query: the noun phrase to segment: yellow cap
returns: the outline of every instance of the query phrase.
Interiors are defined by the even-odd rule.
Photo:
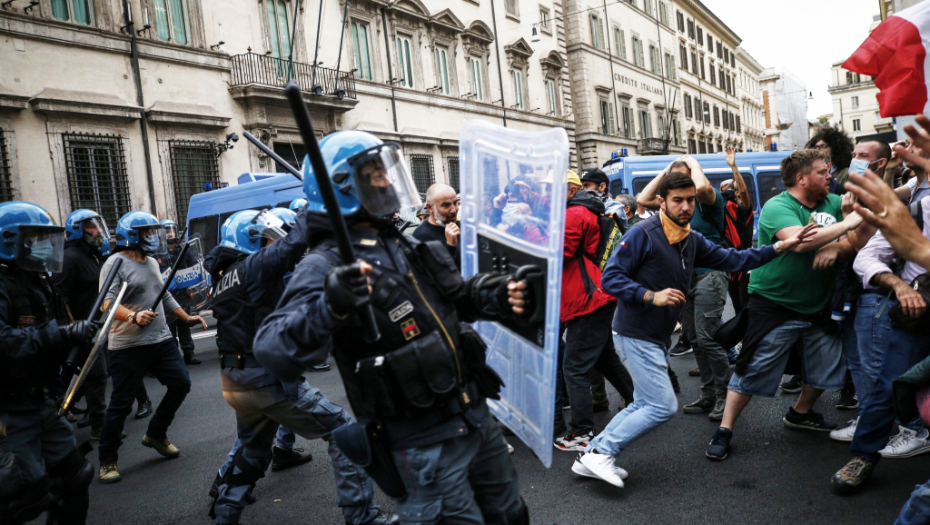
[[[580,179],[578,175],[572,170],[568,170],[567,175],[567,183],[576,185],[581,186],[582,184]]]

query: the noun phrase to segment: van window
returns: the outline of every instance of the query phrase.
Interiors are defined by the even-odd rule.
[[[623,189],[623,183],[622,178],[618,178],[610,182],[609,190],[610,196],[616,196],[621,194]]]
[[[760,209],[771,198],[787,189],[782,180],[780,172],[759,172],[757,175],[761,204]]]
[[[283,201],[278,203],[273,207],[278,208],[289,208],[290,204],[291,204],[292,200],[288,200],[290,201]]]
[[[204,255],[215,247],[218,241],[219,225],[219,218],[216,214],[189,220],[188,239],[200,238]]]
[[[654,177],[640,177],[633,179],[632,184],[633,191],[632,195],[635,197],[643,190]]]
[[[721,173],[719,174],[706,174],[707,178],[715,189],[720,190],[720,185],[723,181],[733,179],[732,173],[726,174]],[[751,202],[755,204],[756,197],[755,188],[755,184],[750,173],[742,172],[740,173],[747,187],[750,197]]]

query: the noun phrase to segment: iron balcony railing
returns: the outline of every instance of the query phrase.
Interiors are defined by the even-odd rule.
[[[232,75],[231,86],[254,84],[277,87],[284,87],[289,79],[295,79],[303,92],[353,99],[357,98],[354,73],[344,71],[338,72],[338,86],[337,81],[337,71],[329,68],[317,67],[307,64],[249,52],[249,53],[232,56]]]

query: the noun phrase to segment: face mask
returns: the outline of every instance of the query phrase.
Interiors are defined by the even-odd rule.
[[[853,159],[850,164],[847,172],[852,173],[864,174],[866,169],[867,169],[873,164],[879,161],[875,161],[871,163],[865,160],[859,159]]]
[[[46,239],[47,240],[37,241],[30,247],[30,255],[33,259],[44,262],[50,260],[54,252],[54,248],[50,240]]]
[[[603,202],[605,202],[609,199],[609,195],[605,192],[598,191],[594,190],[588,190],[589,193],[595,196],[600,200]]]
[[[83,242],[89,247],[98,248],[102,247],[104,244],[104,239],[100,236],[96,236],[85,232],[82,237]]]
[[[520,217],[517,213],[517,208],[520,203],[514,202],[508,202],[505,206],[502,211],[502,220],[510,226],[512,226],[519,221]]]
[[[140,248],[143,253],[148,254],[156,253],[159,247],[159,239],[156,237],[144,237],[140,244]]]
[[[736,192],[732,189],[729,189],[720,193],[727,201],[735,201],[736,197]]]
[[[442,216],[438,211],[434,209],[432,213],[434,219],[439,226],[443,226],[443,228],[446,224]]]

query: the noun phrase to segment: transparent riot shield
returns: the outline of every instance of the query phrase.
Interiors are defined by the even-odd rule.
[[[562,127],[540,132],[526,132],[498,126],[479,120],[472,120],[463,127],[460,137],[462,204],[461,269],[466,278],[481,272],[498,271],[510,273],[528,265],[536,265],[543,274],[539,277],[545,285],[545,297],[536,299],[546,306],[544,314],[531,322],[479,322],[474,326],[489,346],[487,360],[505,382],[500,401],[488,400],[492,412],[533,450],[546,467],[551,466],[558,345],[564,223],[569,155],[567,133]]]
[[[204,257],[200,238],[194,238],[188,241],[189,246],[184,258],[178,265],[177,271],[169,289],[175,296],[182,295],[190,299],[189,304],[183,306],[194,312],[207,308],[210,295],[210,288],[208,275],[203,266]],[[167,273],[162,278],[167,279]]]

